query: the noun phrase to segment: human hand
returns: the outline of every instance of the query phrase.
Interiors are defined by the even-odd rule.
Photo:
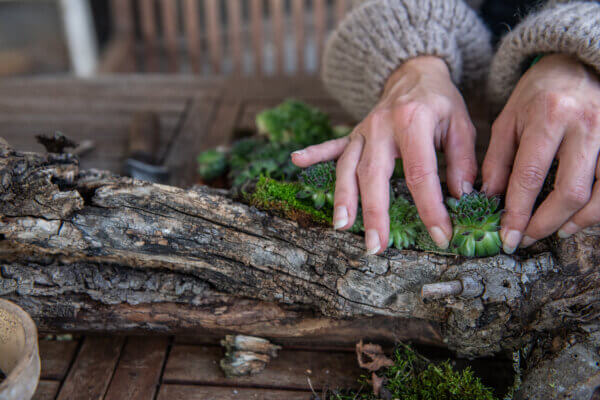
[[[525,73],[518,83],[503,110],[492,126],[492,136],[482,169],[484,185],[483,190],[488,194],[497,194],[506,191],[505,212],[502,219],[501,236],[505,253],[512,253],[520,245],[526,247],[558,230],[559,237],[567,237],[583,228],[600,222],[600,187],[593,180],[600,177],[600,166],[597,159],[600,147],[600,83],[597,76],[575,59],[566,55],[557,54],[545,56]],[[553,190],[531,217],[532,211],[549,169],[555,157],[560,159]]]
[[[389,234],[389,180],[393,172],[396,158],[402,158],[407,185],[415,201],[419,213],[432,238],[440,248],[446,248],[452,236],[452,226],[444,204],[437,168],[436,149],[445,149],[447,164],[447,181],[451,194],[456,197],[471,191],[477,168],[474,149],[475,132],[461,95],[451,80],[447,66],[443,60],[432,56],[420,56],[404,63],[387,81],[381,99],[368,116],[346,137],[306,148],[292,154],[292,161],[301,168],[320,162],[337,159],[337,170],[333,220],[335,229],[349,229],[355,221],[360,190],[365,231],[365,240],[368,254],[380,253],[387,247]]]

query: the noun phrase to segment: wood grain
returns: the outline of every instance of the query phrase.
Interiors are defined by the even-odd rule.
[[[263,20],[263,0],[250,0],[250,24],[252,43],[254,66],[254,73],[257,77],[263,74],[263,49],[264,43]]]
[[[217,74],[221,73],[222,67],[222,61],[223,55],[221,39],[221,33],[223,29],[219,11],[219,4],[217,0],[205,0],[204,3],[206,19],[207,35],[210,61],[213,73]]]
[[[57,400],[99,400],[103,399],[111,379],[124,343],[124,339],[120,337],[86,337],[84,341],[81,349],[58,395]]]
[[[178,58],[179,54],[178,37],[178,15],[177,0],[160,0],[161,8],[162,32],[163,32],[164,44],[167,56],[168,71],[172,73],[178,72],[179,64]]]
[[[183,13],[184,27],[186,34],[186,41],[189,58],[192,70],[195,74],[199,74],[201,71],[201,58],[200,35],[200,22],[199,20],[200,16],[198,10],[198,0],[183,0]]]
[[[307,378],[310,378],[312,385],[316,390],[326,387],[354,387],[356,383],[356,378],[361,372],[356,362],[356,355],[352,353],[344,353],[280,350],[278,357],[274,358],[261,373],[253,376],[226,378],[219,367],[219,361],[224,355],[222,347],[174,345],[167,362],[163,380],[168,383],[186,383],[193,382],[205,385],[232,386],[258,386],[268,388],[278,388],[310,390]]]
[[[55,400],[57,394],[60,386],[60,382],[58,381],[41,379],[39,383],[33,398],[31,400]]]
[[[160,384],[159,380],[169,341],[167,337],[133,337],[128,337],[113,378],[104,400],[152,400]]]
[[[39,350],[41,362],[41,378],[51,380],[60,380],[64,379],[72,362],[79,345],[79,341],[66,341],[44,340],[39,340]]]
[[[308,400],[312,397],[310,392],[262,389],[225,387],[206,387],[179,385],[168,385],[162,386],[157,400],[260,400]]]

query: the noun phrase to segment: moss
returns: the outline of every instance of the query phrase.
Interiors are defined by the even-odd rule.
[[[330,393],[326,399],[331,400],[349,400],[353,399],[370,400],[376,400],[382,398],[388,398],[402,400],[498,400],[491,388],[486,387],[470,368],[459,371],[454,370],[449,361],[436,364],[431,362],[417,353],[409,346],[401,344],[396,349],[393,359],[394,365],[379,371],[378,375],[384,379],[380,397],[374,395],[372,389],[369,377],[363,375],[358,379],[363,389],[358,392],[345,391]]]
[[[320,210],[315,209],[311,199],[301,199],[297,198],[298,193],[302,191],[302,184],[295,182],[282,182],[263,176],[258,181],[253,192],[249,196],[249,202],[257,208],[269,211],[274,211],[287,218],[295,220],[305,226],[314,223],[331,226],[332,220],[332,210],[329,208],[324,208]]]

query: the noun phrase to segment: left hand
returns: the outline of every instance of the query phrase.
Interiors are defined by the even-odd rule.
[[[503,110],[492,126],[492,136],[482,169],[484,185],[483,190],[489,195],[506,191],[505,212],[502,219],[501,235],[506,253],[512,253],[520,245],[526,247],[558,230],[559,237],[567,237],[586,227],[600,223],[600,184],[594,180],[600,178],[600,166],[597,161],[600,150],[600,83],[597,75],[572,57],[562,54],[546,55],[525,73],[518,83]],[[556,158],[560,161],[552,191],[531,217],[533,208],[552,162]]]

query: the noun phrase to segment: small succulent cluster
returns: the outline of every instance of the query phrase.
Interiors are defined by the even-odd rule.
[[[501,211],[499,210],[500,200],[498,197],[488,197],[483,193],[475,191],[469,194],[464,194],[459,200],[452,198],[448,199],[446,202],[453,225],[453,236],[450,245],[451,250],[455,253],[470,257],[474,256],[483,257],[498,254],[502,245],[501,240],[499,235]]]
[[[302,190],[296,195],[300,199],[311,199],[316,209],[320,209],[327,204],[328,206],[333,207],[334,196],[336,177],[336,171],[334,162],[330,161],[328,162],[316,164],[302,171],[299,176],[299,180],[302,185]]]
[[[201,178],[206,181],[211,181],[226,174],[232,187],[238,188],[245,183],[263,176],[279,180],[292,181],[297,179],[300,169],[291,162],[290,153],[306,146],[319,143],[334,138],[338,131],[332,127],[327,116],[317,109],[295,100],[287,100],[280,105],[274,108],[263,111],[256,117],[256,123],[261,136],[242,139],[233,144],[229,151],[209,150],[199,155],[198,160],[198,171]]]
[[[400,250],[409,248],[414,246],[419,235],[428,234],[425,230],[424,226],[419,217],[416,207],[405,198],[401,196],[397,196],[391,203],[389,209],[390,226],[389,241],[389,246],[392,246]]]

